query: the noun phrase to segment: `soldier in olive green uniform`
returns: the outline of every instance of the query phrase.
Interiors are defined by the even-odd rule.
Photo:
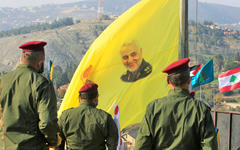
[[[139,130],[135,146],[135,150],[217,150],[217,143],[215,131],[209,107],[201,101],[195,100],[189,93],[188,88],[190,83],[189,70],[188,66],[189,58],[185,58],[173,63],[163,70],[164,73],[168,73],[168,82],[170,85],[170,90],[168,96],[154,101],[150,103],[147,107],[146,112]]]
[[[56,150],[64,150],[65,143],[66,141],[66,147],[71,150],[105,150],[107,145],[108,150],[116,150],[118,142],[118,132],[117,127],[114,121],[111,116],[111,115],[100,109],[96,108],[98,101],[98,97],[97,84],[93,83],[87,83],[79,90],[81,103],[79,107],[75,108],[69,109],[63,112],[58,122],[60,130],[60,135],[62,139],[62,144]]]
[[[44,46],[48,43],[41,41],[31,41],[20,46],[19,48],[23,49],[23,53],[21,57],[21,64],[13,71],[5,75],[0,78],[0,86],[1,92],[0,99],[0,103],[3,109],[3,117],[4,125],[0,128],[0,132],[4,132],[4,139],[0,141],[0,147],[6,146],[4,150],[43,150],[48,149],[48,146],[53,146],[57,144],[57,115],[56,98],[55,94],[54,89],[51,82],[39,73],[43,72],[43,66],[45,57],[44,54]]]

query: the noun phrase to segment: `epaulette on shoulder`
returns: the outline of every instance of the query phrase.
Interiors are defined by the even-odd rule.
[[[148,66],[144,69],[144,72],[148,73],[152,71],[152,68]]]

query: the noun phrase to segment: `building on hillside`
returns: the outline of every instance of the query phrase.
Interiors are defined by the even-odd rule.
[[[61,86],[57,89],[57,91],[58,95],[62,97],[64,96],[69,85],[70,84],[65,84]]]
[[[135,142],[137,135],[140,124],[134,124],[136,125],[132,125],[127,127],[122,130],[122,137],[124,145],[124,150],[133,150],[135,145]]]

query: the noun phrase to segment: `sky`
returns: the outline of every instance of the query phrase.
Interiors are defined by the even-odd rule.
[[[227,5],[236,7],[240,7],[240,0],[199,0],[200,2],[213,3]]]
[[[45,4],[55,4],[68,3],[80,1],[82,0],[0,0],[0,7],[12,7],[14,8],[28,6],[39,6]],[[226,5],[238,7],[240,7],[240,0],[199,0],[200,2],[213,3],[221,4]]]
[[[0,7],[11,7],[15,8],[19,7],[32,6],[38,6],[46,4],[55,4],[68,3],[82,1],[80,0],[0,0]]]

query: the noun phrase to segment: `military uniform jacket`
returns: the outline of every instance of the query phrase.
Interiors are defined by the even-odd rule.
[[[60,130],[60,136],[62,137],[63,141],[61,145],[58,149],[60,150],[64,150],[64,141],[66,141],[67,147],[72,150],[105,150],[107,145],[108,150],[116,150],[118,142],[118,132],[117,127],[114,121],[111,116],[111,115],[100,109],[97,109],[93,103],[87,102],[81,102],[80,106],[76,108],[69,109],[63,112],[58,122]]]
[[[137,81],[137,80],[145,77],[149,75],[152,71],[152,66],[143,59],[141,64],[136,73],[137,74],[134,74],[128,70],[127,71],[125,75],[124,73],[121,77],[122,80],[126,82],[132,82]]]
[[[3,118],[2,118],[4,125],[0,128],[0,132],[4,134],[4,139],[0,141],[0,147],[5,146],[5,150],[42,150],[47,149],[46,143],[52,145],[56,145],[57,141],[57,113],[56,98],[55,94],[54,89],[51,82],[41,74],[37,73],[34,69],[27,65],[19,65],[15,70],[5,75],[0,78],[0,103],[2,107],[3,111]]]
[[[150,103],[147,107],[146,113],[140,127],[136,141],[135,150],[217,150],[217,143],[215,131],[212,119],[209,108],[202,101],[194,100],[190,95],[188,90],[182,89],[180,88],[170,89],[168,96],[161,99],[158,99]]]

